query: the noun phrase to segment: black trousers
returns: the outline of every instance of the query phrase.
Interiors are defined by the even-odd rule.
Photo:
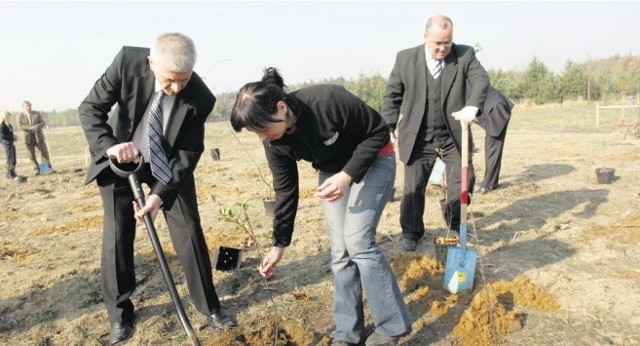
[[[497,188],[499,181],[499,177],[501,169],[501,164],[507,129],[506,125],[501,134],[497,137],[493,137],[487,134],[485,136],[485,143],[484,147],[485,155],[485,167],[484,178],[481,186],[489,189],[493,189]]]
[[[417,140],[408,163],[404,167],[404,183],[403,194],[400,207],[400,221],[403,237],[407,239],[418,240],[424,236],[425,230],[423,218],[425,207],[425,193],[428,180],[438,157],[442,159],[445,164],[445,180],[447,189],[446,198],[440,201],[442,214],[449,230],[459,231],[460,219],[461,167],[461,155],[451,137],[439,137],[429,141],[421,139]],[[472,192],[475,182],[475,178],[471,155],[469,153],[469,192]]]
[[[16,152],[15,147],[13,141],[8,141],[2,140],[2,142],[6,155],[7,178],[11,178],[15,175],[16,159]]]
[[[134,267],[134,243],[136,222],[132,205],[133,195],[128,180],[118,177],[110,169],[105,169],[97,178],[104,209],[104,220],[101,261],[102,279],[102,291],[110,322],[133,321],[133,305],[130,298],[136,287]],[[198,311],[206,315],[219,311],[220,305],[213,283],[211,263],[199,216],[194,180],[192,179],[181,190],[171,209],[163,211],[168,226],[171,239],[184,271],[190,294]],[[150,165],[146,164],[144,170],[138,175],[141,182],[151,184],[156,180],[150,173]]]

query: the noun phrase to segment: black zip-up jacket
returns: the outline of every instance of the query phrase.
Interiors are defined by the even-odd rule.
[[[389,129],[379,113],[341,86],[335,85],[315,85],[289,93],[291,110],[297,116],[295,133],[285,135],[277,140],[264,142],[266,155],[273,177],[274,189],[276,193],[275,215],[273,223],[274,246],[289,246],[293,232],[299,197],[299,181],[297,161],[302,160],[309,161],[315,169],[324,172],[337,173],[344,170],[356,183],[361,180],[382,149],[390,140]]]
[[[0,124],[0,140],[2,143],[6,143],[8,144],[13,143],[15,139],[13,129],[11,125],[9,124],[5,124],[4,122]]]

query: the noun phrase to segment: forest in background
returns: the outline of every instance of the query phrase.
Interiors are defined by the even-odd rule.
[[[539,59],[534,57],[524,71],[517,70],[487,69],[492,85],[516,103],[538,104],[557,103],[573,100],[595,101],[602,104],[636,104],[640,93],[640,56],[625,56],[615,55],[605,59],[593,59],[583,63],[578,63],[568,60],[560,73],[554,73]],[[383,76],[379,73],[369,74],[361,73],[357,78],[347,79],[343,77],[334,77],[316,81],[312,80],[288,86],[290,90],[296,90],[313,84],[330,83],[341,85],[362,99],[373,108],[380,111],[384,91],[387,81],[387,76]],[[77,109],[47,112],[40,110],[50,127],[69,126],[79,125]],[[212,122],[224,120],[231,112],[236,98],[236,92],[216,94],[217,102],[208,121]]]

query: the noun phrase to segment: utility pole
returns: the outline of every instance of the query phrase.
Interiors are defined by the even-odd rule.
[[[587,58],[588,58],[586,65],[587,65],[587,100],[590,101],[591,78],[590,77],[590,54],[587,54]]]

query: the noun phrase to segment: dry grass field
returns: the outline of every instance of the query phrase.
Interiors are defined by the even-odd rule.
[[[595,104],[582,102],[538,106],[517,104],[508,132],[500,189],[473,198],[470,223],[477,236],[478,261],[474,289],[454,295],[442,290],[443,268],[435,259],[435,249],[431,241],[422,242],[415,254],[402,252],[398,220],[399,198],[388,203],[378,228],[378,239],[393,267],[413,319],[413,333],[401,340],[401,345],[640,345],[640,139],[623,135],[613,120],[595,126]],[[262,200],[270,193],[259,174],[271,180],[260,142],[254,135],[246,132],[235,135],[225,123],[207,124],[206,150],[196,171],[201,216],[212,258],[220,245],[244,249],[240,268],[231,272],[214,271],[214,280],[224,307],[238,318],[239,328],[221,333],[204,327],[206,319],[194,310],[162,216],[155,223],[187,313],[203,345],[274,345],[275,325],[280,327],[277,345],[328,345],[331,341],[332,280],[329,265],[329,245],[319,204],[313,195],[317,175],[307,162],[300,166],[302,181],[300,206],[293,240],[268,288],[255,269],[259,260],[256,247],[263,252],[270,246],[271,219],[263,211]],[[22,142],[18,142],[18,174],[29,176],[26,184],[0,179],[0,345],[107,345],[109,326],[100,291],[101,204],[95,184],[85,185],[85,138],[78,127],[52,128],[47,134],[56,174],[33,177]],[[138,286],[133,298],[137,313],[136,334],[126,345],[190,345],[175,312],[143,224],[136,237],[136,267]],[[237,208],[240,201],[248,201],[248,214],[254,226],[257,242],[220,218],[219,208]],[[427,190],[427,238],[445,234],[438,207],[440,187],[432,184]],[[473,131],[479,152],[473,155],[477,175],[483,175],[483,131],[474,125]],[[613,184],[597,184],[595,169],[604,166],[616,168]],[[397,197],[402,186],[402,166],[398,164]],[[222,159],[215,162],[208,152],[217,147]]]

